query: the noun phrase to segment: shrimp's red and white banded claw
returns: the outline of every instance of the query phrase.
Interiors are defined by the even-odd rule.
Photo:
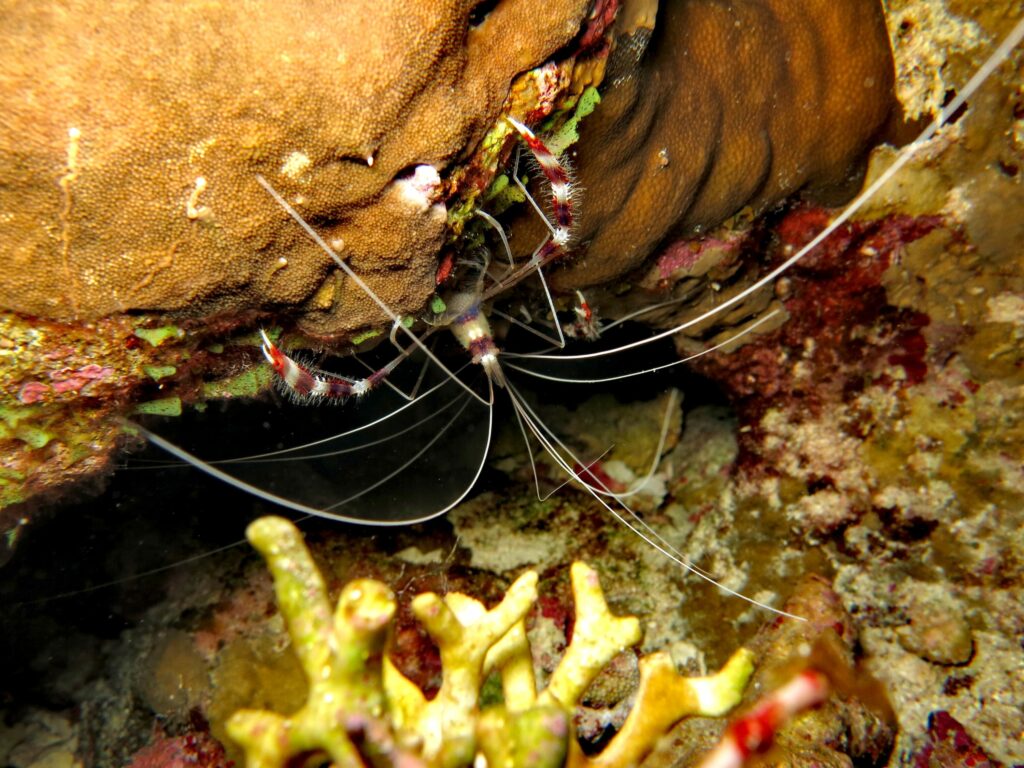
[[[264,330],[260,330],[262,341],[261,349],[266,359],[285,386],[299,399],[315,399],[319,398],[340,399],[362,395],[375,388],[390,372],[390,366],[381,369],[362,379],[351,379],[308,369],[281,351],[270,339]]]
[[[576,320],[565,330],[574,338],[595,341],[600,338],[600,325],[582,291],[577,290],[578,305],[573,308]]]
[[[566,164],[539,139],[529,127],[511,117],[506,117],[508,121],[517,131],[527,145],[550,186],[554,223],[551,227],[550,249],[546,254],[543,247],[537,254],[538,259],[542,261],[554,259],[568,243],[571,238],[574,221],[573,194],[575,187]]]
[[[730,725],[719,743],[704,759],[699,768],[741,768],[753,755],[765,753],[773,744],[775,735],[782,726],[797,714],[820,704],[828,698],[830,690],[828,679],[821,672],[808,668],[799,673],[791,680],[759,701],[753,708]]]

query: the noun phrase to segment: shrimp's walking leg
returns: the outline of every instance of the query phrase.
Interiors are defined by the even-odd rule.
[[[568,168],[529,127],[509,116],[508,121],[516,130],[527,145],[550,186],[554,225],[548,218],[519,179],[517,170],[511,174],[513,181],[523,192],[551,233],[532,255],[529,265],[512,282],[504,281],[498,285],[511,285],[530,271],[536,271],[549,305],[557,337],[550,340],[560,348],[565,348],[565,339],[561,326],[557,320],[557,313],[551,291],[543,274],[542,267],[563,255],[571,237],[574,220],[574,213],[572,199],[573,185]]]

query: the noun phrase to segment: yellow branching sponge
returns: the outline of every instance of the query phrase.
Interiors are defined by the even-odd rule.
[[[364,579],[351,582],[342,591],[332,616],[325,584],[296,528],[284,518],[266,517],[253,522],[246,534],[266,560],[274,578],[277,600],[310,688],[306,704],[290,717],[266,711],[240,710],[228,722],[228,734],[244,748],[249,768],[280,768],[320,755],[339,768],[392,765],[451,768],[486,765],[490,768],[636,766],[675,723],[691,715],[722,715],[737,704],[753,668],[751,652],[740,649],[716,675],[693,678],[680,677],[666,652],[642,658],[636,703],[620,731],[598,756],[585,756],[571,732],[573,709],[594,678],[616,655],[639,642],[641,635],[638,619],[611,615],[595,572],[580,561],[571,566],[576,619],[573,639],[545,689],[538,693],[524,619],[537,599],[537,573],[527,571],[512,584],[501,603],[490,610],[466,594],[420,594],[411,607],[439,648],[443,668],[441,689],[431,701],[387,659],[388,631],[397,606],[392,591],[383,583]],[[478,700],[482,683],[495,670],[501,677],[504,704],[481,711]]]

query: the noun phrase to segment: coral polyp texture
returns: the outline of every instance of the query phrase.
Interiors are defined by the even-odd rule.
[[[382,582],[361,578],[344,586],[332,614],[325,583],[295,526],[283,518],[264,517],[249,525],[248,538],[265,558],[272,573],[279,607],[309,686],[306,703],[289,716],[261,710],[241,710],[228,720],[227,733],[244,748],[249,768],[274,768],[292,765],[295,759],[322,755],[338,767],[386,764],[451,768],[459,766],[636,766],[672,727],[687,716],[722,716],[738,703],[753,668],[752,653],[742,648],[716,674],[702,677],[681,677],[668,654],[660,651],[641,659],[639,688],[631,711],[617,734],[598,755],[585,755],[574,737],[573,716],[577,704],[595,677],[620,653],[641,642],[638,619],[611,615],[595,572],[580,561],[571,570],[576,619],[572,639],[544,689],[538,692],[525,619],[537,599],[537,573],[528,571],[517,578],[497,605],[489,610],[476,599],[460,593],[417,595],[411,609],[439,649],[442,668],[441,686],[431,700],[388,659],[388,634],[398,605],[392,591]],[[481,689],[491,673],[500,675],[502,703],[481,708]]]
[[[516,78],[547,62],[582,30],[589,0],[502,3],[483,18],[470,0],[435,3],[377,2],[259,2],[249,6],[235,4],[136,2],[107,7],[81,0],[64,5],[13,6],[5,11],[5,46],[0,62],[0,96],[5,106],[0,142],[3,255],[10,268],[0,288],[0,307],[53,319],[89,319],[130,310],[236,310],[253,306],[302,305],[310,323],[326,333],[382,320],[357,288],[335,278],[328,258],[308,243],[254,181],[260,172],[301,208],[397,312],[415,312],[427,300],[445,230],[444,189],[437,171],[465,162],[497,118]],[[408,179],[432,176],[434,183],[410,196]]]

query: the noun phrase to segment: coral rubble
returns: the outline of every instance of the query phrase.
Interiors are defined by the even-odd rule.
[[[641,640],[637,619],[615,617],[609,611],[595,572],[580,562],[571,569],[576,612],[573,638],[545,688],[538,693],[524,619],[537,598],[535,572],[520,575],[497,606],[487,611],[481,602],[460,593],[418,595],[411,607],[439,648],[443,682],[431,700],[387,658],[387,631],[396,611],[395,597],[383,583],[363,578],[343,587],[332,618],[324,582],[293,524],[281,518],[260,518],[249,527],[248,538],[263,553],[274,576],[278,602],[309,684],[306,704],[290,717],[264,711],[242,710],[228,721],[228,733],[245,748],[248,766],[259,768],[289,765],[293,758],[322,753],[340,767],[362,765],[361,761],[465,767],[483,759],[491,766],[625,766],[638,764],[664,733],[684,717],[723,715],[738,701],[752,669],[750,652],[739,650],[718,674],[697,678],[680,677],[667,653],[654,653],[640,661],[640,682],[635,703],[620,731],[598,756],[585,757],[570,732],[573,709],[596,675],[618,654]],[[480,690],[491,671],[500,673],[503,704],[481,711]]]

